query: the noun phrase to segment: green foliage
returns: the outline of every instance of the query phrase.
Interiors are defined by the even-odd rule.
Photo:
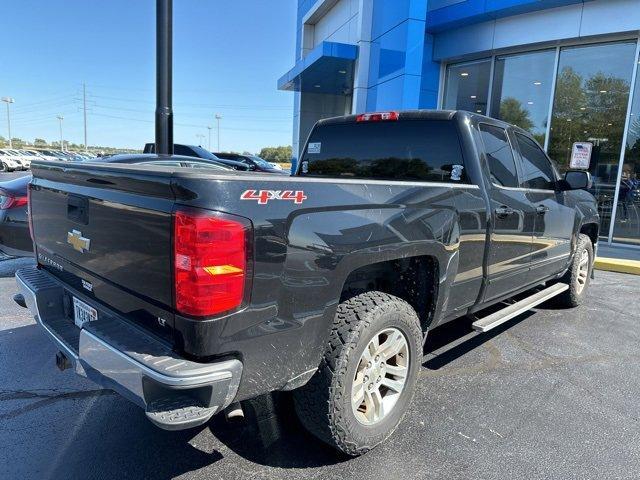
[[[33,143],[35,147],[41,147],[43,148],[47,146],[47,141],[41,138],[35,138],[34,143]]]
[[[291,161],[292,155],[292,146],[279,146],[277,147],[266,147],[261,150],[258,156],[269,162],[280,163],[286,163]]]
[[[527,131],[531,131],[534,126],[534,124],[529,117],[529,111],[523,107],[520,101],[512,97],[507,97],[501,102],[500,109],[500,118],[506,122],[517,126]]]

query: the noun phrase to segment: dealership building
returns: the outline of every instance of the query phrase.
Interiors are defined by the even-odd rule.
[[[567,168],[576,142],[591,144],[590,171],[594,179],[593,192],[598,200],[602,223],[601,238],[614,245],[640,247],[640,84],[639,65],[640,0],[298,0],[296,62],[280,79],[277,88],[295,92],[293,150],[297,157],[314,123],[321,118],[354,113],[407,109],[461,109],[499,118],[530,131],[562,169]]]

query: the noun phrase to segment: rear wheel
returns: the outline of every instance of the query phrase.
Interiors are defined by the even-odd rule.
[[[0,172],[6,172],[10,171],[9,168],[6,163],[2,162],[0,164]]]
[[[589,285],[593,266],[594,255],[593,246],[589,237],[584,234],[579,234],[576,250],[571,264],[569,269],[561,281],[569,285],[569,289],[557,297],[557,301],[560,305],[568,307],[575,307],[581,304],[584,298]]]
[[[338,306],[329,341],[318,371],[305,386],[294,392],[294,403],[301,422],[316,437],[347,454],[354,456],[365,453],[386,439],[398,426],[412,398],[422,357],[422,332],[417,314],[409,304],[399,298],[380,292],[368,292],[349,299]]]

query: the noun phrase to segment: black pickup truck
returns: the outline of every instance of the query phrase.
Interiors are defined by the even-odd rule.
[[[567,172],[563,177],[529,133],[499,121],[462,111],[409,111],[356,115],[323,120],[314,127],[300,160],[297,173],[292,177],[150,166],[34,162],[30,198],[30,213],[38,266],[17,271],[17,281],[33,315],[58,347],[57,363],[116,391],[142,407],[150,420],[164,429],[181,429],[203,424],[218,411],[241,408],[239,402],[268,392],[292,390],[300,421],[316,436],[350,455],[363,454],[392,434],[409,405],[421,365],[426,332],[445,322],[473,313],[478,319],[473,326],[482,332],[551,297],[568,307],[580,304],[589,283],[600,224],[587,172]],[[530,296],[486,316],[481,310],[529,290]]]

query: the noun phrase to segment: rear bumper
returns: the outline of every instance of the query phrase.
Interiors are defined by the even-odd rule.
[[[76,373],[92,380],[105,388],[113,390],[145,409],[148,418],[162,428],[173,430],[188,428],[205,423],[213,415],[228,406],[235,399],[242,372],[242,363],[235,359],[207,364],[194,362],[177,356],[167,345],[119,317],[111,311],[92,302],[79,292],[72,291],[49,274],[34,267],[17,270],[16,280],[29,308],[37,321],[62,353],[67,357]],[[75,325],[69,313],[69,301],[64,299],[73,296],[88,303],[98,310],[98,320],[79,328]]]

